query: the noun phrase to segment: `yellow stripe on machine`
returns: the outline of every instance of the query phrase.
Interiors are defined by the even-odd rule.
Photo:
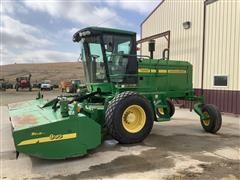
[[[65,140],[69,139],[73,139],[77,137],[77,133],[70,133],[68,134],[50,134],[49,136],[37,138],[30,139],[22,141],[16,146],[20,146],[33,144],[42,143],[51,142]]]
[[[155,69],[141,68],[139,68],[138,71],[140,73],[155,73],[158,71]]]
[[[158,69],[158,73],[167,73],[167,69]]]
[[[168,73],[173,73],[180,74],[178,73],[182,74],[186,73],[186,70],[178,69],[171,69],[173,70],[168,70]]]
[[[163,74],[167,73],[174,74],[183,74],[187,73],[187,71],[183,69],[168,69],[170,70],[164,69],[160,69],[156,70],[156,69],[143,68],[139,68],[138,71],[140,73],[158,73],[156,72],[160,73],[164,73]]]
[[[151,73],[156,73],[158,71],[155,69],[150,69]]]
[[[150,73],[151,72],[150,69],[144,68],[139,68],[138,71],[140,73]]]

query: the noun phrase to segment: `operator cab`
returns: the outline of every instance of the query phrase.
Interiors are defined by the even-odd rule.
[[[120,30],[107,28],[93,27],[89,27],[76,32],[73,36],[73,42],[79,42],[81,50],[80,56],[83,63],[86,80],[89,83],[103,83],[108,82],[124,84],[133,84],[137,82],[137,70],[136,43],[136,33],[134,32]]]

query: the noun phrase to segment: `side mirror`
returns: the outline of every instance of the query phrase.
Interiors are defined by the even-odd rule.
[[[109,44],[105,44],[105,50],[108,52],[112,52],[113,51],[113,47],[111,42],[107,43]]]

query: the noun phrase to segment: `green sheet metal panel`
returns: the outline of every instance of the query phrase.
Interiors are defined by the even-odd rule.
[[[12,123],[13,127],[13,133],[12,131],[15,146],[17,152],[28,154],[37,157],[47,159],[64,159],[70,157],[80,156],[86,154],[88,150],[96,147],[101,144],[101,126],[91,118],[81,113],[77,115],[71,115],[64,118],[62,117],[59,109],[55,112],[51,107],[41,108],[47,101],[41,100],[35,100],[12,104],[9,105],[9,109],[10,119]]]
[[[11,104],[8,105],[9,109],[9,113],[14,130],[19,130],[31,127],[37,126],[54,122],[65,119],[67,119],[62,117],[59,111],[54,112],[52,108],[51,107],[43,108],[41,107],[48,101],[42,99],[38,100],[34,100],[17,103]]]

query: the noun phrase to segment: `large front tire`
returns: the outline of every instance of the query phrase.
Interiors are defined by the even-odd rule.
[[[115,139],[121,143],[129,144],[130,143],[135,143],[143,141],[148,135],[151,131],[153,124],[154,119],[154,115],[153,110],[148,100],[144,97],[135,92],[131,92],[127,91],[119,94],[110,101],[106,111],[105,119],[107,128],[110,135]]]
[[[203,106],[202,110],[203,114],[207,117],[207,119],[201,120],[201,124],[203,128],[206,132],[215,133],[221,128],[222,122],[222,117],[220,112],[218,108],[215,106],[211,104],[207,104]]]

